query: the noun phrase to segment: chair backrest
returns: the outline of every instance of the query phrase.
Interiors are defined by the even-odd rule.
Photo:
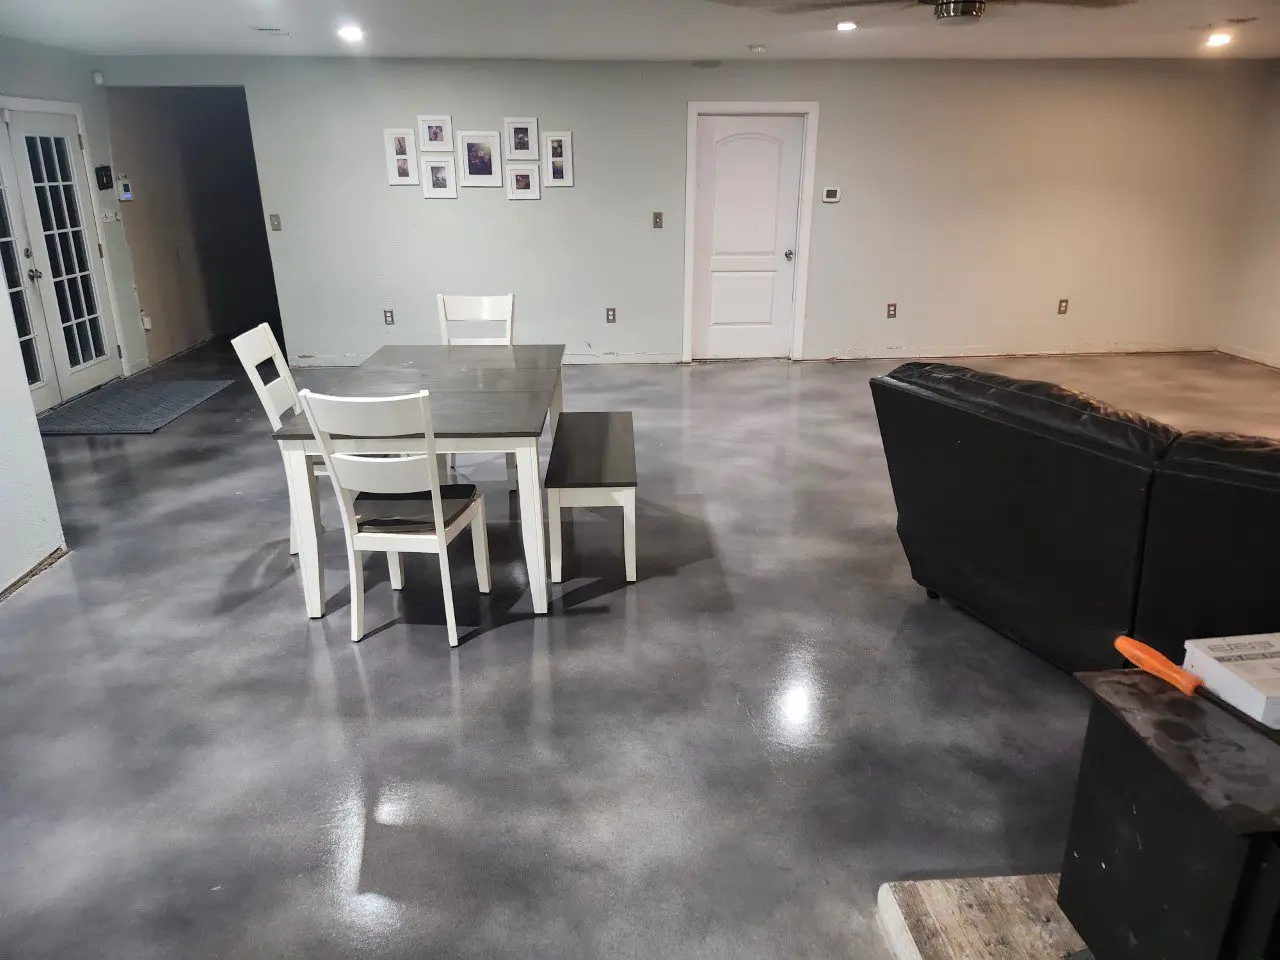
[[[282,423],[282,416],[289,411],[297,412],[299,408],[298,392],[285,359],[269,325],[263,324],[235,338],[231,342],[275,430],[280,430]],[[267,360],[272,360],[276,370],[276,378],[265,383],[258,366]]]
[[[428,391],[403,396],[366,398],[328,396],[303,390],[299,395],[303,411],[319,444],[341,508],[344,526],[350,538],[357,533],[353,500],[358,493],[388,494],[431,494],[436,531],[444,531],[435,438]],[[346,438],[406,438],[413,449],[403,456],[370,455],[334,452],[334,435]]]
[[[439,294],[437,298],[442,337],[442,342],[446,345],[513,345],[514,295],[488,296],[459,296]],[[450,333],[450,324],[474,324],[489,323],[493,332],[493,336],[455,336]],[[494,324],[502,324],[501,333],[495,328]]]

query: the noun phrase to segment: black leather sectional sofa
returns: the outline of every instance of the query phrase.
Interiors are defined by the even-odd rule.
[[[949,364],[909,363],[870,381],[899,514],[898,531],[914,577],[921,585],[1066,671],[1108,669],[1121,663],[1111,644],[1122,632],[1137,636],[1181,663],[1186,638],[1280,631],[1280,441],[1227,435],[1181,433],[1170,426],[1049,383],[1016,380]]]

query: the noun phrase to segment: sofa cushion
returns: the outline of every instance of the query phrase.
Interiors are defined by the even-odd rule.
[[[1022,380],[945,363],[911,362],[898,367],[888,375],[889,379],[918,388],[974,411],[1010,422],[1021,421],[1068,441],[1103,446],[1146,462],[1159,458],[1180,434],[1174,428],[1140,414],[1116,409],[1085,394],[1044,381]]]
[[[1180,663],[1187,639],[1280,631],[1280,604],[1276,598],[1276,585],[1280,578],[1280,442],[1271,439],[1223,434],[1191,433],[1179,439],[1156,469],[1149,511],[1134,634]]]

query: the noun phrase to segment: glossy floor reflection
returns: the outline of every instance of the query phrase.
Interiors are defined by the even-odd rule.
[[[929,602],[911,581],[894,532],[893,504],[866,379],[892,365],[755,363],[690,367],[567,367],[567,408],[634,410],[640,470],[639,585],[624,585],[618,511],[576,512],[552,617],[532,618],[500,461],[463,462],[489,495],[496,592],[477,596],[465,537],[454,548],[460,623],[472,633],[455,653],[447,647],[434,558],[410,558],[406,594],[393,598],[382,562],[369,560],[369,640],[349,643],[341,536],[327,535],[329,618],[309,624],[289,555],[282,465],[251,392],[242,381],[153,437],[51,439],[47,445],[73,553],[0,606],[0,956],[30,958],[637,957],[883,957],[872,917],[875,885],[888,879],[978,871],[1054,870],[1061,853],[1086,705],[1073,681],[944,605]],[[1078,371],[1101,396],[1141,387],[1160,415],[1276,423],[1276,373],[1219,358],[1165,357],[1044,360],[1065,383]],[[182,376],[230,370],[228,355],[204,351],[180,362]],[[313,371],[301,380],[322,387],[336,372]],[[326,491],[326,523],[338,522]]]

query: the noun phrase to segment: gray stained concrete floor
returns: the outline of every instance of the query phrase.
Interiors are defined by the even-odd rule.
[[[577,512],[552,617],[532,618],[500,461],[466,462],[489,496],[496,592],[477,596],[466,537],[452,551],[460,620],[472,633],[455,653],[447,646],[434,559],[410,558],[405,595],[393,598],[382,561],[370,559],[368,640],[349,643],[345,564],[330,492],[325,491],[328,618],[308,623],[288,550],[282,462],[244,379],[159,434],[46,441],[72,554],[0,605],[0,956],[19,958],[398,958],[421,957],[671,958],[885,957],[872,917],[879,882],[924,876],[1055,871],[1062,851],[1087,703],[1074,681],[944,604],[928,602],[911,579],[894,531],[895,513],[866,379],[893,364],[752,362],[715,365],[566,367],[567,408],[634,410],[640,467],[639,584],[624,584],[617,512]],[[1214,355],[981,360],[979,366],[1056,379],[1185,425],[1280,432],[1279,373]],[[149,375],[201,376],[235,369],[227,352],[199,351]],[[337,372],[307,371],[301,381],[323,388]]]

